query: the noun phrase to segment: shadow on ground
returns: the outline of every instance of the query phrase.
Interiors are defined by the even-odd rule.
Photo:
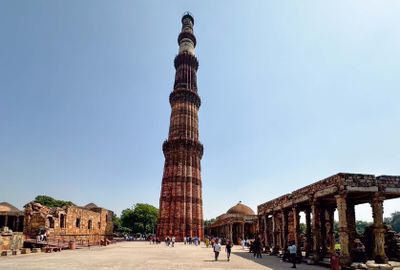
[[[233,251],[232,254],[236,255],[245,259],[250,260],[254,262],[262,265],[271,269],[276,270],[291,269],[292,265],[291,263],[285,262],[281,262],[280,258],[279,258],[275,256],[271,256],[264,254],[263,254],[262,258],[254,258],[253,254],[248,252],[241,252]],[[300,263],[302,264],[297,264],[297,269],[302,269],[306,270],[311,269],[315,270],[322,269],[329,269],[321,266],[311,265],[309,265],[305,263]]]

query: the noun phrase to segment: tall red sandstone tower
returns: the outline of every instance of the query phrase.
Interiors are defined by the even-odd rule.
[[[194,20],[191,14],[187,13],[182,17],[182,30],[178,37],[179,52],[174,61],[174,65],[176,70],[174,88],[169,97],[169,101],[172,109],[168,139],[163,144],[163,151],[165,158],[164,170],[160,198],[160,212],[156,235],[162,239],[167,236],[175,236],[177,241],[182,241],[184,236],[199,236],[202,240],[204,236],[203,219],[201,170],[200,163],[203,153],[203,145],[199,142],[198,119],[198,112],[201,102],[200,98],[197,92],[197,80],[196,73],[199,65],[195,53],[196,39],[193,33]]]

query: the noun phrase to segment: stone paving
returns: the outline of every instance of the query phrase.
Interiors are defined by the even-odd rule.
[[[207,248],[203,245],[196,247],[193,245],[185,245],[181,243],[177,243],[174,248],[165,246],[165,244],[151,245],[147,242],[121,242],[105,247],[95,247],[76,250],[66,250],[59,253],[42,253],[4,257],[0,257],[0,270],[7,270],[97,270],[101,269],[108,270],[136,270],[149,269],[153,270],[164,269],[172,269],[176,270],[183,269],[187,270],[206,269],[245,269],[249,270],[256,269],[272,270],[291,269],[291,264],[281,262],[278,258],[271,256],[264,256],[260,259],[256,259],[246,251],[244,251],[238,246],[233,247],[231,258],[229,262],[226,259],[226,254],[224,250],[220,253],[220,261],[214,262],[214,255],[211,248]],[[296,268],[306,270],[329,269],[324,267],[301,264]]]

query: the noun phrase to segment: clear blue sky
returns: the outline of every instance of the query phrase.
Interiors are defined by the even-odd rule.
[[[118,212],[138,201],[158,205],[164,158],[160,148],[168,133],[170,110],[168,99],[174,80],[173,60],[176,54],[181,15],[187,10],[193,12],[198,43],[196,52],[200,62],[198,82],[202,103],[200,111],[200,136],[205,148],[202,166],[204,211],[206,218],[216,217],[241,200],[256,210],[256,205],[338,172],[349,172],[400,175],[400,30],[400,1],[99,1],[30,1],[2,0],[0,8],[0,199],[21,207],[40,193],[82,204],[92,202]],[[385,216],[399,208],[400,200],[385,203]],[[357,212],[357,219],[371,219],[370,210],[366,207]]]

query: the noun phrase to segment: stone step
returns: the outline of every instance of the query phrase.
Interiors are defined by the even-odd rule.
[[[12,251],[10,250],[4,250],[2,251],[1,252],[1,256],[8,256],[12,255]]]
[[[21,254],[30,254],[31,252],[32,251],[28,248],[22,248],[21,250]]]
[[[41,252],[41,248],[32,248],[32,253],[40,253]]]

